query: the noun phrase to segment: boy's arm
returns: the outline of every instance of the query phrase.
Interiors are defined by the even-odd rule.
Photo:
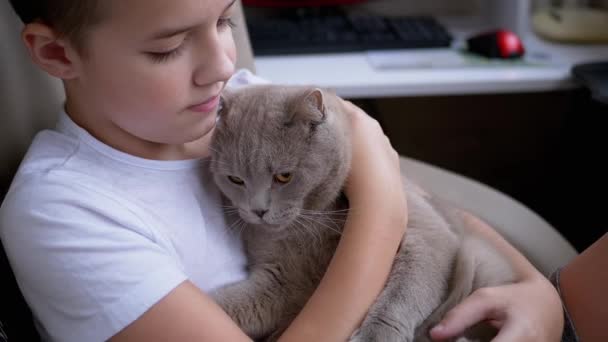
[[[353,149],[353,157],[349,176],[346,187],[346,193],[351,207],[340,242],[333,258],[319,286],[292,324],[281,337],[279,341],[343,341],[348,339],[364,318],[369,308],[383,288],[407,225],[407,205],[400,172],[398,155],[394,150],[377,122],[351,103],[345,101],[344,105],[350,117]]]
[[[204,341],[251,341],[211,298],[202,292],[190,282],[186,281],[181,284],[148,310],[139,318],[109,340],[112,342],[165,341],[199,342]]]
[[[563,316],[561,302],[555,289],[547,279],[521,254],[490,226],[473,215],[463,212],[465,224],[469,231],[491,242],[493,246],[509,260],[517,276],[516,280],[513,284],[479,289],[454,308],[448,312],[440,324],[431,330],[431,336],[436,340],[446,339],[460,335],[465,329],[481,321],[490,321],[500,332],[493,342],[522,341],[560,341],[563,325]]]
[[[607,233],[584,251],[571,262],[563,268],[559,277],[560,292],[566,308],[574,325],[575,330],[581,341],[608,341],[608,331],[605,326],[608,321],[608,233]]]

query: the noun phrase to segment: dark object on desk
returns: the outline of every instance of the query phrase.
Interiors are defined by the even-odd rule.
[[[572,70],[574,77],[590,90],[593,98],[597,101],[604,104],[608,104],[608,61],[597,62],[581,64],[574,66]]]
[[[277,16],[262,18],[251,18],[247,23],[254,54],[258,56],[267,55],[291,55],[317,53],[329,53],[352,52],[372,50],[447,47],[451,45],[452,38],[450,34],[441,24],[431,17],[386,17],[371,15],[350,15],[337,8],[298,8],[282,10]]]
[[[497,30],[471,36],[467,41],[468,51],[487,57],[492,58],[509,59],[518,58],[524,55],[525,51],[523,44],[517,35],[507,30]]]

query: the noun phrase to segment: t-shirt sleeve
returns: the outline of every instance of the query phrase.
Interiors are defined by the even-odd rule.
[[[15,187],[7,196],[0,210],[0,236],[21,290],[39,323],[53,341],[105,341],[131,323],[187,278],[176,254],[161,237],[148,227],[141,214],[123,202],[85,186],[54,184],[50,182],[30,182]]]

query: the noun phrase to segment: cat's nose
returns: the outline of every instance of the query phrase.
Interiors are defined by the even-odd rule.
[[[254,210],[252,210],[258,217],[262,218],[264,215],[264,214],[268,212],[268,210],[258,209]]]

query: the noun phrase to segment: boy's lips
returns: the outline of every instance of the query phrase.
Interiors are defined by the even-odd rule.
[[[212,112],[218,105],[220,100],[220,95],[216,95],[211,98],[201,103],[188,107],[188,109],[195,112],[208,113]]]

